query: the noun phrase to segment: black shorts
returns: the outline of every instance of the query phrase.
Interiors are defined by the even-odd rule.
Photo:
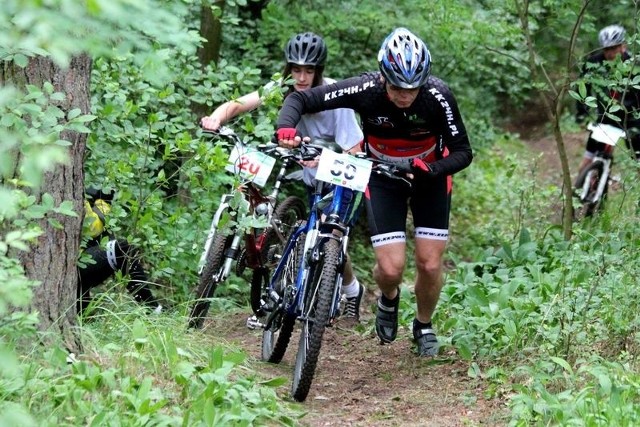
[[[447,241],[451,200],[452,180],[450,176],[438,178],[419,177],[413,180],[411,189],[403,182],[379,175],[371,175],[366,195],[366,206],[371,239],[374,247],[390,243],[406,241],[406,227],[408,211],[410,207],[417,238]]]

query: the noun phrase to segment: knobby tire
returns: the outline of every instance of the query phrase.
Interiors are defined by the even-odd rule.
[[[581,172],[576,181],[583,184],[588,179],[589,185],[586,200],[582,202],[575,215],[577,219],[580,219],[593,216],[593,215],[599,208],[608,191],[608,182],[605,186],[601,197],[597,200],[591,202],[592,195],[596,193],[603,173],[604,165],[601,161],[595,161]]]
[[[275,320],[271,327],[263,332],[262,345],[262,360],[272,363],[280,363],[287,349],[294,327],[297,315],[288,313],[283,310]],[[292,249],[286,260],[286,264],[281,273],[280,277],[274,282],[276,290],[285,299],[284,304],[285,309],[291,302],[286,299],[290,297],[285,290],[288,284],[294,284],[296,280],[304,252],[304,245],[306,237],[306,233],[302,233],[298,236],[296,244]],[[301,221],[296,224],[301,227],[305,222]]]
[[[332,304],[340,266],[339,266],[341,251],[340,242],[330,239],[325,242],[320,258],[314,267],[306,288],[306,299],[307,303],[305,307],[308,315],[303,321],[298,351],[296,358],[292,387],[292,395],[295,400],[301,402],[305,400],[309,392],[319,357],[324,331],[330,320]]]
[[[189,318],[189,328],[201,328],[210,307],[212,297],[217,287],[218,282],[214,280],[213,276],[218,274],[224,263],[224,252],[231,242],[233,236],[225,236],[219,234],[215,236],[210,248],[203,271],[199,278],[199,284],[195,293],[196,300],[191,310]]]

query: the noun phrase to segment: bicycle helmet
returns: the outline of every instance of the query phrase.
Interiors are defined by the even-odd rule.
[[[430,74],[431,62],[431,56],[427,47],[423,41],[405,28],[397,28],[383,41],[378,56],[378,61],[380,69],[383,75],[390,84],[406,89],[415,89],[425,84]]]
[[[289,40],[284,50],[286,62],[292,64],[319,67],[323,66],[327,56],[327,49],[324,40],[319,36],[313,33],[308,32],[298,34]]]
[[[599,33],[598,38],[601,48],[608,48],[620,45],[620,44],[625,43],[625,30],[622,26],[618,25],[611,25],[603,28]]]

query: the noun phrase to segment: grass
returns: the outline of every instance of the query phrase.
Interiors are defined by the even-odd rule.
[[[251,368],[246,354],[224,342],[212,342],[212,336],[196,331],[186,331],[184,316],[179,313],[150,315],[131,302],[123,303],[106,299],[94,310],[93,317],[82,325],[80,331],[85,351],[75,363],[67,363],[67,352],[60,347],[44,348],[38,346],[22,349],[25,355],[1,381],[0,424],[27,426],[124,426],[147,425],[182,426],[208,426],[295,425],[300,412],[276,396],[275,388],[285,382],[283,378],[267,379],[259,377]]]

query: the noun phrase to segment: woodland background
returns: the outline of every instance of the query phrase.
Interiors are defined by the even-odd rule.
[[[606,24],[619,23],[627,27],[630,51],[638,51],[639,4],[629,0],[605,3],[586,0],[481,0],[417,2],[337,1],[53,0],[4,0],[0,10],[0,425],[211,425],[296,424],[303,413],[272,389],[281,382],[254,376],[247,356],[203,334],[185,332],[185,315],[197,279],[196,266],[209,221],[230,178],[223,172],[228,150],[200,136],[197,123],[216,106],[278,78],[283,64],[282,47],[291,35],[308,30],[323,35],[329,49],[326,75],[338,79],[374,69],[380,41],[396,26],[406,26],[424,39],[433,56],[433,73],[449,83],[458,100],[476,154],[472,166],[456,176],[447,280],[435,321],[446,347],[468,365],[468,375],[484,380],[487,398],[497,400],[507,409],[502,424],[630,425],[640,422],[638,268],[638,168],[622,146],[615,164],[621,180],[600,216],[578,224],[571,221],[571,178],[578,164],[567,156],[563,135],[581,131],[573,121],[573,99],[586,97],[576,73],[584,55],[597,48],[597,31]],[[93,186],[117,190],[108,228],[140,248],[158,292],[173,309],[159,317],[148,316],[122,292],[122,277],[108,283],[95,307],[96,322],[81,322],[73,311],[77,282],[76,263],[80,256],[83,188]],[[269,140],[280,101],[274,98],[260,109],[229,124],[249,140]],[[561,179],[525,147],[532,128],[554,137],[561,164]],[[220,315],[247,306],[246,283],[235,277],[218,290],[212,312]],[[371,286],[371,254],[364,226],[359,227],[351,249],[360,278]],[[640,89],[640,79],[619,72],[609,84]],[[412,295],[405,296],[403,326],[411,322]],[[82,360],[71,365],[65,363],[70,350]]]

